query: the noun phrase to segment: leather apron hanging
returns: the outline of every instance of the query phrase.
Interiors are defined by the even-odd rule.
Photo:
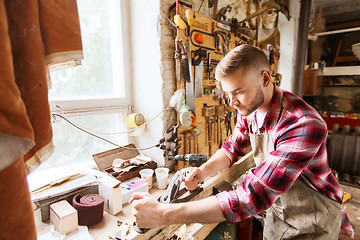
[[[279,197],[270,208],[266,210],[266,216],[264,230],[264,239],[324,239],[328,240],[333,239],[337,239],[340,231],[341,217],[342,217],[340,204],[334,201],[322,194],[314,190],[298,178],[290,189]],[[274,132],[267,134],[250,134],[250,139],[256,165],[258,166],[274,148]]]

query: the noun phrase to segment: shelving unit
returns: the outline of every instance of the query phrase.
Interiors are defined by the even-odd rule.
[[[323,46],[322,53],[327,52],[326,56],[323,54],[321,59],[328,65],[322,69],[311,69],[305,70],[303,86],[303,93],[304,99],[321,113],[328,125],[328,130],[332,129],[333,124],[338,123],[341,127],[347,124],[353,128],[355,126],[360,126],[360,68],[359,60],[351,51],[352,45],[360,41],[360,27],[356,24],[338,25],[335,29],[330,26],[325,27],[330,31],[315,33],[316,36],[326,41]],[[320,49],[309,49],[313,51]]]
[[[360,126],[360,106],[356,102],[360,95],[360,66],[338,66],[334,67],[325,67],[322,72],[318,69],[309,69],[304,72],[303,93],[304,99],[319,111],[322,115],[328,126],[328,129],[331,130],[333,125],[336,123],[342,127],[349,124],[352,129],[356,126]],[[337,78],[345,77],[353,79],[353,82],[349,83],[336,83],[337,80],[341,81],[342,80]]]

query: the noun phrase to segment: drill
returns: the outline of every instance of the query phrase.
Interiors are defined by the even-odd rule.
[[[189,165],[193,167],[198,167],[202,164],[207,161],[207,156],[200,154],[187,154],[183,155],[177,155],[175,156],[175,160],[180,161],[185,161],[189,162]]]

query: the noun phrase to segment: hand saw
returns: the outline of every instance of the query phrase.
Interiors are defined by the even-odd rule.
[[[186,103],[190,108],[193,114],[196,116],[195,106],[194,93],[194,84],[192,68],[190,51],[189,40],[186,41],[187,60],[189,68],[189,71],[190,81],[186,81]]]
[[[202,90],[203,70],[203,63],[202,59],[207,57],[207,51],[203,49],[199,48],[198,50],[190,52],[192,53],[192,62],[195,67],[195,97],[201,97],[202,95]]]

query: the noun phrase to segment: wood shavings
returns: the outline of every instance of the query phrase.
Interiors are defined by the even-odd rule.
[[[137,234],[131,225],[127,223],[118,221],[117,224],[120,228],[119,232],[116,235],[116,239],[126,240],[131,239],[133,239]],[[120,223],[120,227],[119,225]]]
[[[191,229],[188,229],[186,224],[183,225],[176,231],[174,235],[178,236],[177,237],[177,239],[186,240],[194,240],[194,236],[193,238]]]
[[[131,226],[128,224],[123,222],[120,226],[121,236],[127,236],[129,232]]]

